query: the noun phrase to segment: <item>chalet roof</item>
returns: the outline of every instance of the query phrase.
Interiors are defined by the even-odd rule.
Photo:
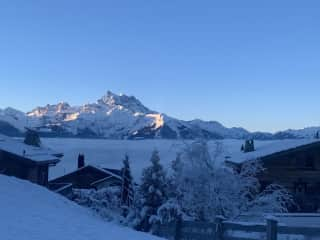
[[[0,134],[0,151],[4,151],[15,155],[20,157],[20,158],[34,162],[40,164],[51,164],[58,163],[63,155],[63,154],[54,151],[44,146],[37,147],[28,145],[23,142],[23,139],[19,139],[13,138]]]
[[[122,171],[118,169],[114,169],[108,168],[103,167],[102,169],[108,172],[110,172],[116,175],[121,177],[122,175]]]
[[[51,184],[62,183],[67,183],[71,182],[75,183],[80,181],[82,185],[90,186],[94,186],[105,181],[107,181],[111,179],[116,179],[122,181],[121,175],[116,174],[113,172],[118,172],[118,170],[114,169],[106,169],[91,165],[87,165],[85,166],[77,169],[64,175],[50,181]],[[81,180],[80,178],[81,175]]]
[[[227,155],[224,156],[226,161],[236,163],[241,163],[250,160],[267,158],[270,156],[277,154],[284,154],[289,151],[296,149],[300,149],[302,147],[314,146],[318,143],[320,148],[320,143],[319,139],[287,139],[285,140],[259,141],[255,141],[255,151],[246,153],[240,151],[241,145],[241,141],[237,140],[224,140],[224,144],[225,150]]]
[[[97,166],[91,165],[86,165],[86,166],[79,168],[73,171],[66,174],[50,181],[55,182],[57,182],[57,180],[62,179],[68,176],[76,175],[76,173],[80,172],[80,171],[92,169],[92,170],[100,172],[101,173],[105,176],[103,177],[107,177],[111,176],[120,180],[123,179],[120,177],[122,176],[114,173],[120,171],[115,169],[101,168]],[[99,179],[100,180],[103,178]]]

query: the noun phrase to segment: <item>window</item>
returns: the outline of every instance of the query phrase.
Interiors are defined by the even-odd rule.
[[[308,155],[305,162],[305,167],[314,169],[314,159],[312,155]]]
[[[298,196],[302,196],[306,193],[307,187],[307,183],[305,182],[301,179],[299,179],[294,185],[295,194]]]

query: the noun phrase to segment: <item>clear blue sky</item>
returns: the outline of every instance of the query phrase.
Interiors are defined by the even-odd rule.
[[[217,120],[228,126],[242,126],[251,130],[264,130],[273,131],[285,128],[297,128],[314,125],[320,125],[320,35],[320,1],[293,1],[289,0],[251,1],[179,1],[171,0],[85,1],[77,0],[11,1],[0,2],[0,108],[10,106],[26,111],[38,105],[66,101],[72,104],[80,104],[94,101],[108,90],[137,96],[148,107],[182,119],[200,118],[206,120]]]

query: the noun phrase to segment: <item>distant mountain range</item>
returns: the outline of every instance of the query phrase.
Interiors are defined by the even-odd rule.
[[[93,138],[122,139],[194,139],[198,138],[215,139],[231,138],[238,139],[245,139],[252,138],[262,140],[293,138],[308,138],[313,137],[320,127],[313,127],[300,130],[288,130],[279,132],[274,134],[263,132],[250,132],[242,128],[228,128],[215,121],[206,121],[198,120],[187,121],[179,120],[158,112],[151,110],[142,104],[139,100],[132,96],[122,95],[115,94],[109,91],[106,95],[101,98],[95,103],[87,104],[80,106],[72,106],[64,102],[53,105],[47,105],[43,107],[38,107],[27,113],[16,110],[12,108],[0,109],[0,133],[12,136],[20,136],[25,132],[25,127],[29,127],[37,129],[42,136],[51,137],[70,137]]]

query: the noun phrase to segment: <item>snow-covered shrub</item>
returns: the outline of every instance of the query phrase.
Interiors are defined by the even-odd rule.
[[[288,208],[294,206],[295,204],[294,200],[292,196],[288,191],[288,190],[281,186],[277,184],[272,184],[268,186],[267,185],[266,189],[256,196],[256,198],[250,203],[248,211],[254,213],[258,212],[269,213],[275,213],[273,212],[279,213],[288,212]]]
[[[100,216],[105,219],[109,221],[113,221],[120,222],[121,220],[121,212],[120,201],[121,189],[118,187],[108,187],[98,190],[91,189],[89,190],[77,189],[79,190],[74,190],[74,197],[75,195],[74,201],[81,205],[89,208],[93,210]]]
[[[141,193],[137,190],[139,190],[137,186],[133,186],[135,194],[134,195],[133,201],[129,208],[128,209],[128,213],[126,217],[123,220],[122,224],[129,227],[133,228],[137,230],[140,230],[140,225],[142,221],[141,211],[142,207],[142,198]]]
[[[169,199],[169,200],[159,207],[157,214],[157,220],[162,224],[174,222],[182,218],[183,213],[182,213],[180,205],[177,203],[176,199]]]
[[[233,173],[239,184],[239,191],[240,189],[239,195],[241,206],[240,212],[247,212],[252,201],[256,198],[260,191],[261,186],[258,179],[257,180],[257,175],[263,171],[264,169],[261,162],[257,160],[252,160],[254,161],[248,161],[243,164],[239,172],[233,172]]]

